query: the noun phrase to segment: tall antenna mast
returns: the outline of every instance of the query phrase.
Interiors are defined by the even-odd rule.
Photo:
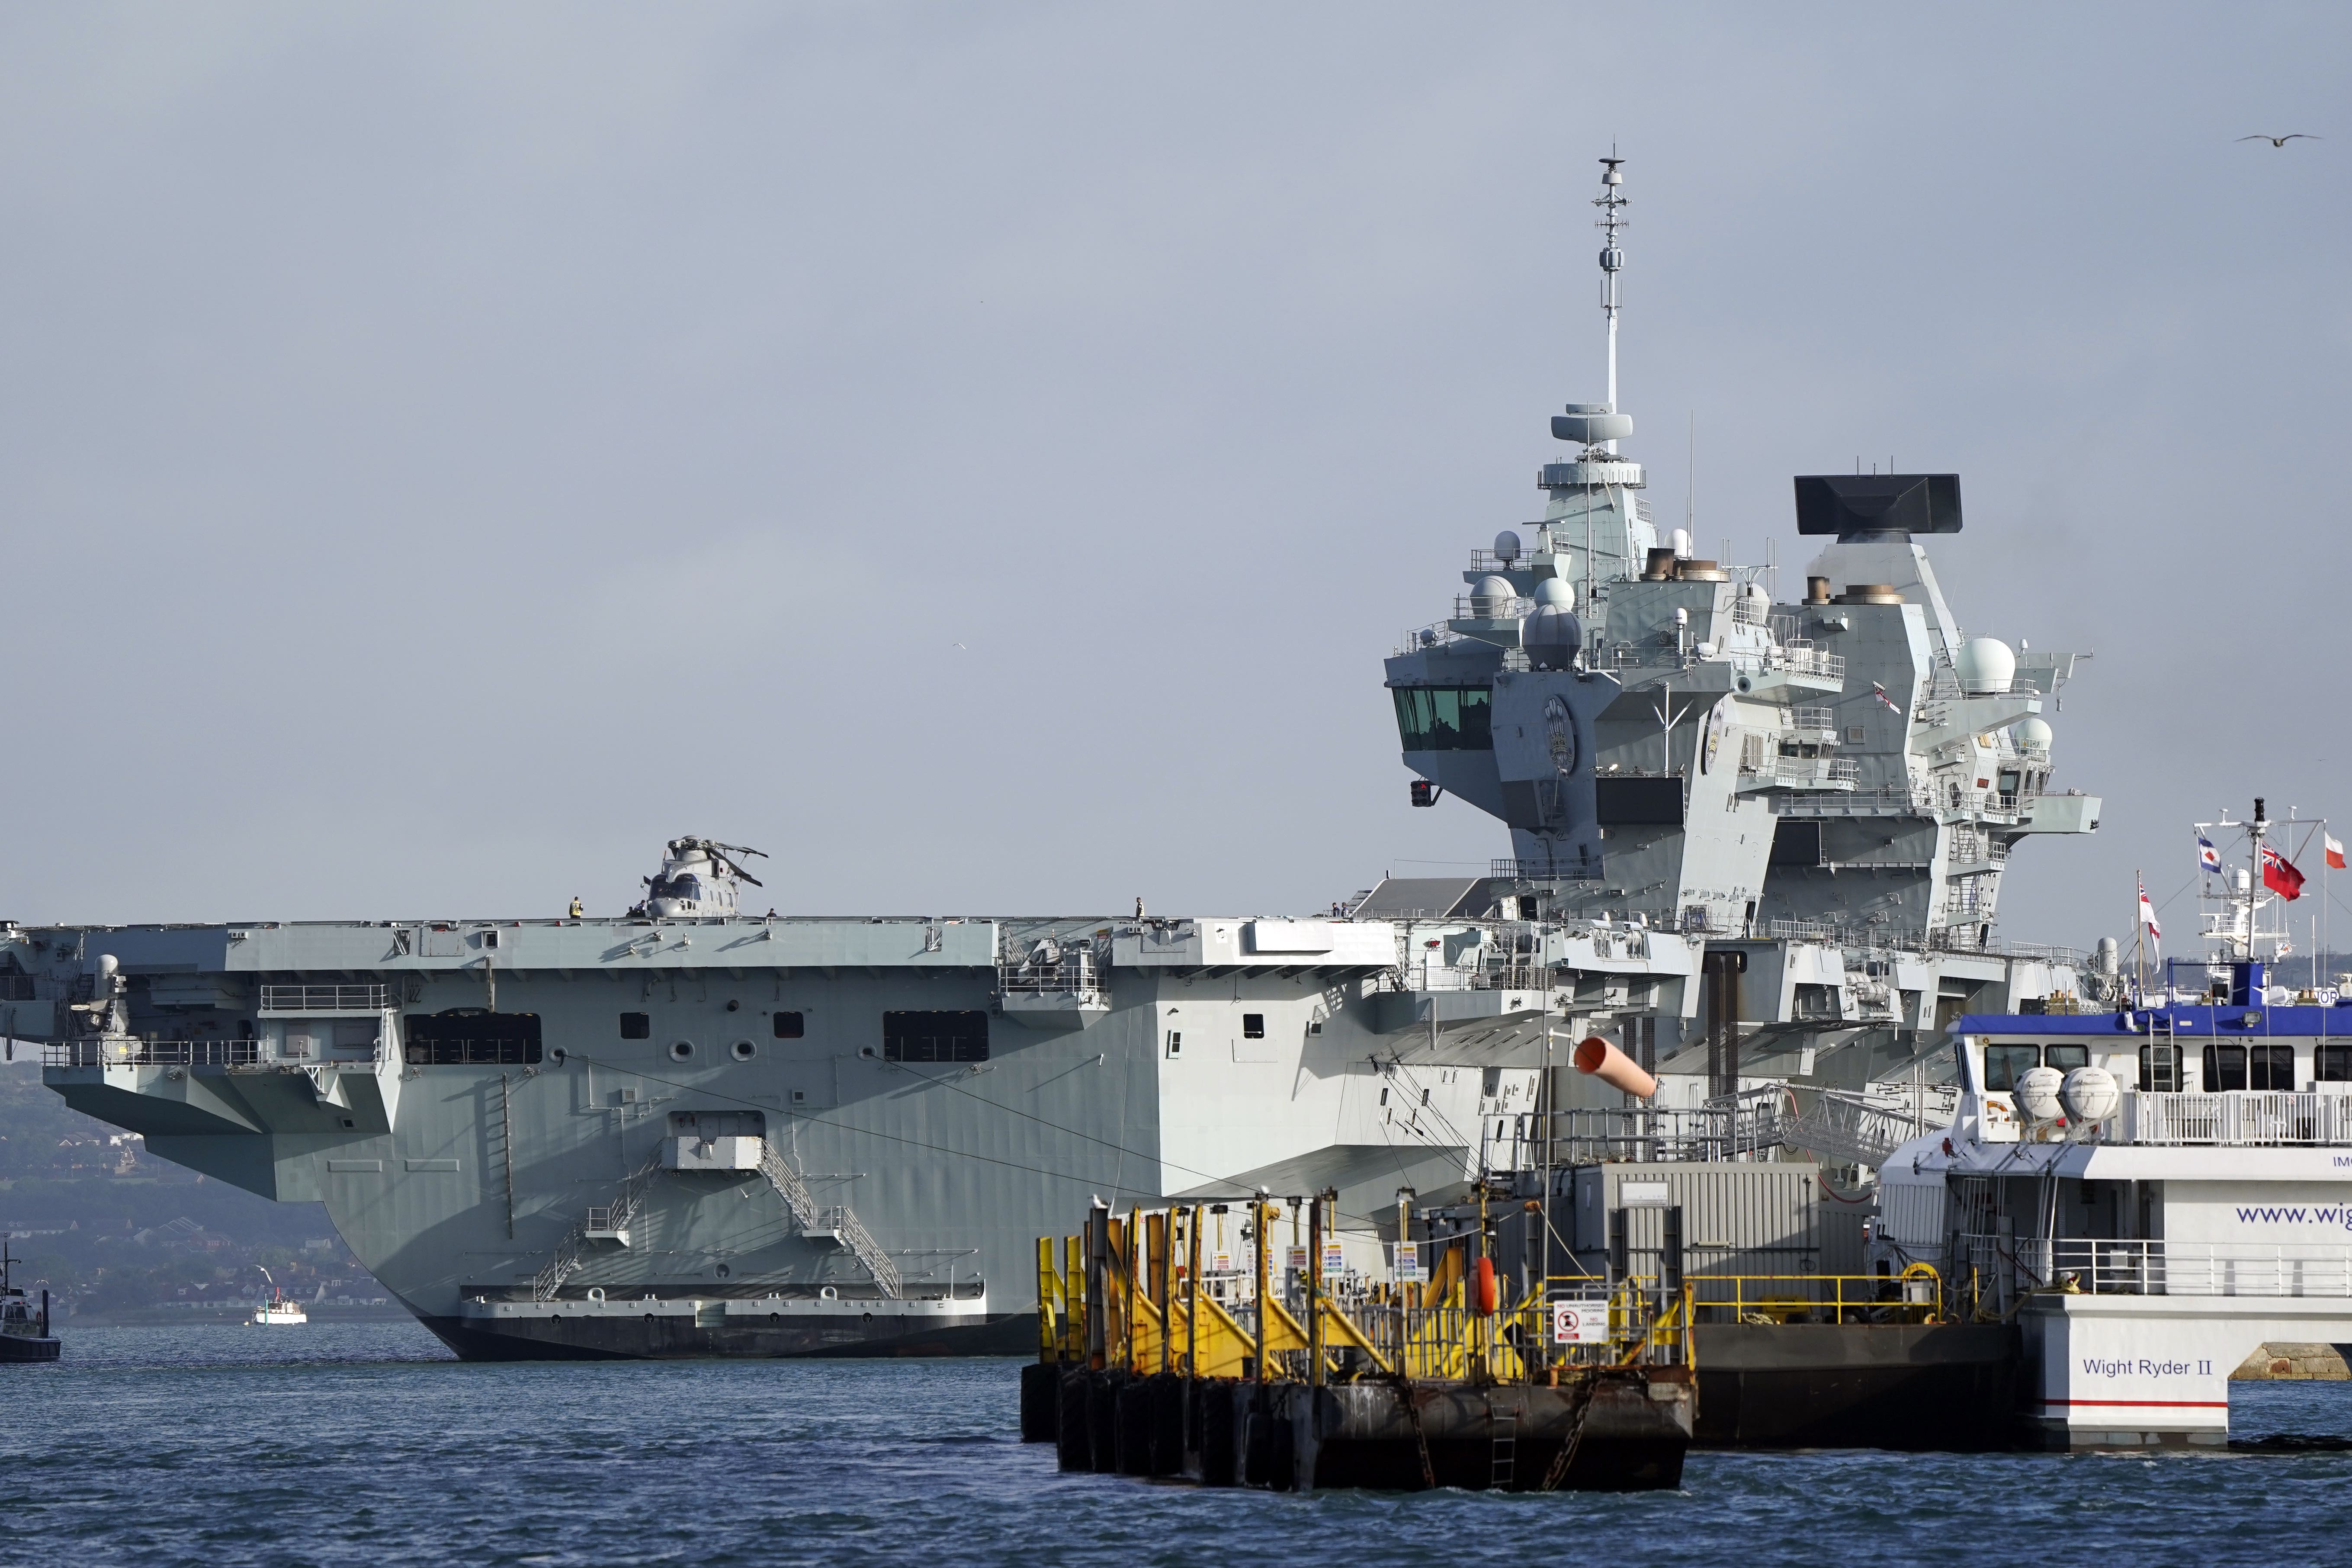
[[[1619,302],[1616,278],[1623,264],[1623,254],[1618,244],[1618,233],[1626,222],[1621,213],[1627,201],[1621,194],[1622,178],[1619,166],[1625,161],[1615,155],[1612,145],[1612,154],[1599,161],[1603,164],[1602,193],[1593,203],[1603,214],[1597,226],[1604,234],[1604,245],[1598,258],[1602,273],[1602,305],[1607,325],[1607,407],[1611,413],[1618,412],[1617,342]],[[1617,451],[1616,441],[1606,441],[1603,448],[1613,457]]]

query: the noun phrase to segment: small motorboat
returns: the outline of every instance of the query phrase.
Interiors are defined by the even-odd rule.
[[[255,1325],[298,1325],[308,1323],[307,1316],[299,1303],[288,1298],[264,1266],[261,1270],[270,1286],[272,1295],[257,1307],[252,1321]]]
[[[24,1291],[14,1287],[9,1274],[15,1260],[8,1255],[5,1237],[0,1239],[0,1363],[53,1362],[60,1358],[62,1342],[50,1332],[49,1292],[42,1290],[37,1311]]]

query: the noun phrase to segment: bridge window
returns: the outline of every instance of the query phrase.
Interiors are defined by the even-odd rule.
[[[2321,1044],[2315,1048],[2315,1077],[2317,1081],[2336,1082],[2352,1081],[2352,1044]]]
[[[886,1012],[883,1016],[883,1060],[912,1062],[976,1062],[989,1059],[988,1015],[984,1012]]]
[[[638,1040],[650,1038],[650,1022],[648,1014],[642,1012],[624,1012],[619,1015],[619,1037],[623,1039]]]
[[[2172,1044],[2158,1045],[2141,1045],[2139,1051],[2139,1090],[2143,1092],[2178,1093],[2181,1088],[2180,1047]]]
[[[2250,1047],[2249,1079],[2248,1088],[2257,1090],[2292,1091],[2294,1086],[2294,1063],[2293,1047],[2272,1045]]]
[[[1989,1091],[2013,1091],[2018,1079],[2026,1071],[2041,1065],[2041,1047],[2031,1044],[1990,1045],[1985,1053],[1986,1080],[1985,1089]]]
[[[1264,1014],[1244,1014],[1243,1018],[1243,1037],[1253,1039],[1263,1039],[1265,1034]]]
[[[1392,691],[1403,751],[1491,750],[1491,692],[1485,687],[1404,687]]]
[[[2208,1093],[2246,1089],[2248,1083],[2246,1047],[2237,1045],[2207,1045],[2202,1051],[2203,1089]]]
[[[2042,1064],[2063,1072],[2089,1066],[2088,1046],[2081,1044],[2061,1044],[2052,1043],[2043,1047]]]
[[[773,1014],[773,1037],[781,1039],[803,1037],[804,1032],[803,1014],[797,1011],[779,1011]]]
[[[459,1008],[431,1015],[409,1015],[404,1017],[405,1059],[410,1065],[532,1065],[542,1061],[541,1023],[538,1016],[497,1014],[478,1008]]]

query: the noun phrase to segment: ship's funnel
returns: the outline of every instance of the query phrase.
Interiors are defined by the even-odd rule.
[[[1794,480],[1799,532],[1805,535],[1830,534],[1843,540],[1894,537],[1922,533],[1952,533],[1961,531],[1959,482],[1957,474],[1797,476]]]
[[[1656,1079],[1615,1046],[1598,1037],[1589,1037],[1576,1047],[1572,1059],[1577,1069],[1638,1099],[1648,1100],[1657,1091]]]

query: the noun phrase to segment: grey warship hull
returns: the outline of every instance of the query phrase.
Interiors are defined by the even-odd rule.
[[[1558,1005],[1549,983],[1464,994],[1442,1027],[1416,1022],[1413,994],[1396,990],[1400,950],[1418,925],[1378,920],[835,921],[722,918],[10,929],[0,951],[12,1034],[47,1039],[45,1079],[76,1108],[144,1134],[152,1152],[278,1200],[319,1200],[363,1264],[442,1338],[467,1357],[973,1353],[1032,1344],[1035,1238],[1085,1201],[1339,1184],[1367,1209],[1404,1184],[1443,1190],[1475,1166],[1481,1129],[1531,1110],[1537,1070],[1524,1059]],[[1623,955],[1622,969],[1688,969],[1689,952],[1663,939],[1655,955]]]

